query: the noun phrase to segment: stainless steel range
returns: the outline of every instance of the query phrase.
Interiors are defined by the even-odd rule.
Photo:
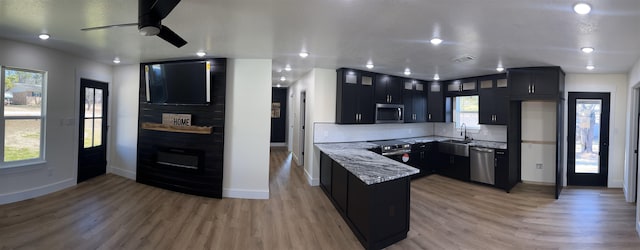
[[[411,144],[409,143],[397,140],[383,140],[379,141],[369,141],[380,146],[377,148],[373,149],[373,151],[380,154],[384,156],[400,156],[411,153]]]

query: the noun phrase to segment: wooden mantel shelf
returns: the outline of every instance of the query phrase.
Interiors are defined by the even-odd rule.
[[[185,133],[202,134],[212,134],[212,127],[208,126],[182,126],[168,125],[156,123],[142,123],[142,128],[148,130],[162,131],[169,132]]]

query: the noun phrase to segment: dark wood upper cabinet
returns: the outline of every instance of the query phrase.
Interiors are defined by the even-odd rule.
[[[374,108],[374,87],[373,85],[375,74],[351,69],[338,69],[337,72],[336,123],[341,124],[373,124],[375,119]]]
[[[375,104],[402,104],[402,92],[403,86],[399,78],[394,76],[386,75],[376,74],[375,81]]]
[[[499,74],[493,75],[478,77],[479,110],[479,124],[496,125],[506,125],[508,121],[507,117],[509,97],[509,85],[505,74]]]
[[[564,79],[564,72],[558,67],[532,67],[528,68],[514,68],[508,69],[508,81],[510,85],[509,90],[511,100],[554,100],[561,99],[564,91],[563,86],[564,85],[559,83]]]
[[[445,96],[460,96],[475,95],[478,93],[477,82],[477,78],[464,78],[464,79],[445,81],[446,89]]]
[[[426,112],[427,106],[427,101],[426,86],[425,82],[417,80],[410,79],[406,79],[402,78],[403,83],[404,87],[402,91],[403,93],[402,99],[404,104],[404,109],[405,113],[404,118],[405,123],[426,122],[427,118]]]
[[[445,108],[444,87],[443,82],[433,81],[435,82],[427,82],[425,88],[426,86],[427,98],[427,107],[426,118],[428,122],[445,122]]]

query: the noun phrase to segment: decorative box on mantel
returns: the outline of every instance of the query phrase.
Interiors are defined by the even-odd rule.
[[[173,104],[153,103],[146,99],[145,67],[155,63],[140,63],[140,72],[137,162],[136,182],[180,192],[210,197],[222,198],[224,139],[226,76],[226,59],[207,59],[211,65],[209,73],[210,79],[210,102],[205,104],[177,103]]]

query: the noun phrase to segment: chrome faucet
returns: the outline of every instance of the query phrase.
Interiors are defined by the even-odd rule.
[[[463,136],[463,132],[464,132],[464,140],[466,141],[468,139],[467,134],[466,128],[467,130],[467,128],[465,123],[462,123],[460,127],[461,131],[460,132],[460,136]],[[463,131],[463,126],[464,126],[464,130]]]

